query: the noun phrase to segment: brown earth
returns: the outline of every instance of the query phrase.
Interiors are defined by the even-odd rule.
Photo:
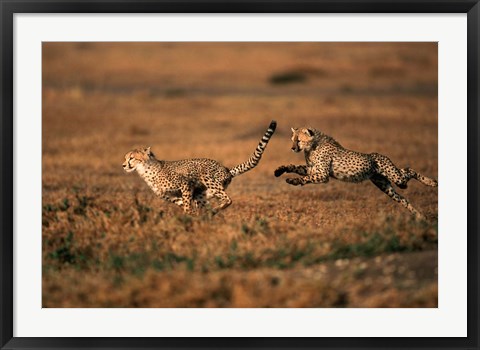
[[[379,152],[389,156],[399,167],[410,166],[428,176],[437,178],[437,44],[431,43],[43,43],[43,231],[43,307],[437,307],[437,190],[412,180],[406,190],[397,190],[429,219],[424,222],[415,221],[408,212],[368,182],[353,184],[331,180],[328,184],[293,187],[272,175],[278,165],[305,162],[302,155],[290,152],[290,127],[311,125],[336,138],[344,147],[368,153]],[[187,217],[180,208],[156,198],[137,174],[125,174],[121,166],[124,154],[135,146],[149,145],[158,158],[171,160],[192,157],[209,157],[231,167],[249,158],[271,119],[277,120],[279,126],[257,168],[235,179],[227,190],[234,203],[218,216]]]

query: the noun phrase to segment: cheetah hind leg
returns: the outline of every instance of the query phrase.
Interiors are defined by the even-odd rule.
[[[215,214],[231,205],[232,201],[225,191],[222,189],[211,189],[211,192],[215,198],[216,197],[220,202],[220,205],[212,209],[212,213]]]
[[[178,197],[178,196],[175,197],[167,196],[162,197],[169,202],[170,202],[178,206],[183,207],[183,202],[184,204],[182,197]],[[196,195],[193,199],[194,204],[196,208],[200,206],[197,203],[197,199]]]
[[[189,183],[186,183],[182,185],[180,189],[182,196],[183,209],[186,214],[190,215],[194,214],[194,209],[192,206],[192,202],[194,190]]]
[[[377,175],[371,178],[371,181],[381,190],[391,198],[395,201],[399,203],[407,209],[418,218],[424,220],[426,217],[413,207],[408,201],[408,200],[403,197],[396,192],[388,179],[382,176]]]
[[[399,188],[403,189],[407,189],[407,184],[412,177],[425,185],[433,187],[437,187],[438,185],[437,181],[418,173],[414,170],[408,167],[406,168],[400,168],[396,167],[394,163],[387,157],[381,154],[377,153],[370,154],[373,158],[376,164],[377,170],[379,175],[385,177],[392,183],[396,184]]]
[[[193,204],[191,212],[194,213],[198,213],[198,211],[206,207],[208,203],[208,202],[204,193],[202,190],[195,188],[193,193],[192,196],[192,200]],[[177,196],[165,195],[163,198],[168,201],[177,205],[183,208],[184,206],[184,201],[182,196]]]
[[[425,176],[421,174],[410,168],[401,168],[403,169],[399,169],[402,176],[401,175],[401,180],[397,182],[396,183],[399,188],[403,189],[407,188],[407,184],[409,180],[413,178],[425,185],[428,186],[434,187],[438,187],[438,182],[434,179]]]

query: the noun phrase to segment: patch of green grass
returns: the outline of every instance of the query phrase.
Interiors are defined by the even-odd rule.
[[[73,232],[70,231],[65,238],[62,238],[60,243],[54,251],[49,254],[49,257],[54,260],[56,260],[62,264],[76,264],[76,258],[75,254],[72,249],[73,245]]]
[[[267,241],[275,236],[267,218],[255,217],[239,226],[242,234],[227,242],[213,254],[207,253],[200,246],[199,253],[194,249],[176,245],[175,250],[170,246],[197,234],[196,229],[203,229],[201,219],[179,216],[166,221],[164,231],[155,233],[161,236],[145,237],[133,232],[127,236],[123,236],[123,243],[112,246],[106,241],[110,235],[104,231],[94,232],[91,238],[96,237],[94,245],[88,243],[83,235],[77,242],[71,230],[67,235],[44,239],[45,264],[60,269],[67,265],[85,271],[90,269],[112,271],[128,275],[141,276],[149,269],[160,271],[167,270],[208,271],[232,269],[249,270],[264,267],[279,269],[287,269],[298,265],[309,266],[339,259],[349,259],[357,257],[372,257],[384,254],[419,251],[436,248],[437,235],[436,224],[404,221],[399,222],[387,221],[382,228],[371,232],[345,233],[330,241],[309,239],[293,242],[285,236],[275,237],[277,243],[260,248],[255,242]],[[148,216],[152,217],[152,210],[137,201],[137,207]]]
[[[411,251],[416,250],[412,247],[407,245],[401,244],[399,238],[394,235],[388,236],[386,237],[378,233],[371,234],[366,241],[359,243],[347,245],[336,242],[333,245],[333,251],[328,257],[332,259],[339,259],[357,257],[370,257],[384,253],[391,253],[396,252]]]
[[[244,235],[249,236],[253,236],[259,233],[263,234],[267,234],[270,232],[270,228],[268,220],[266,218],[258,217],[259,216],[255,217],[254,221],[250,223],[243,222],[240,227],[240,230]]]
[[[62,202],[59,207],[60,210],[64,211],[69,210],[67,209],[71,206],[70,205],[68,198],[64,198]]]
[[[74,214],[81,216],[86,216],[86,209],[89,205],[93,204],[93,199],[94,198],[83,195],[76,193],[75,195],[77,202],[76,206],[73,209]]]
[[[125,255],[121,255],[111,252],[110,255],[108,269],[140,277],[149,269],[153,269],[157,271],[172,270],[182,267],[189,271],[193,271],[195,268],[195,257],[189,257],[183,256],[170,252],[160,256],[155,256],[154,254],[146,252],[144,253],[134,253]]]
[[[70,266],[78,270],[84,270],[94,266],[98,266],[100,263],[98,257],[95,257],[94,250],[96,248],[89,246],[83,247],[79,247],[76,242],[74,233],[70,230],[66,235],[51,239],[44,239],[43,244],[43,249],[48,260],[44,261],[44,266],[46,266],[50,269],[58,269],[62,268],[66,265]]]
[[[136,209],[138,213],[140,218],[139,219],[140,224],[146,223],[147,222],[151,212],[152,212],[152,208],[141,203],[139,199],[136,197],[135,196],[134,206],[135,204],[135,209]]]

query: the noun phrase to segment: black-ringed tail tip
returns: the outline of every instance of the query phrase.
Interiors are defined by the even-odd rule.
[[[277,124],[278,123],[274,120],[272,120],[269,126],[269,129],[273,130],[272,131],[272,132],[276,130]]]

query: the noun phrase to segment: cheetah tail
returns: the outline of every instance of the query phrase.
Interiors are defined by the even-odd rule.
[[[230,172],[233,177],[237,176],[241,174],[254,168],[258,164],[267,145],[275,130],[277,125],[276,121],[271,121],[271,122],[268,128],[257,147],[252,156],[246,161],[230,169]]]

